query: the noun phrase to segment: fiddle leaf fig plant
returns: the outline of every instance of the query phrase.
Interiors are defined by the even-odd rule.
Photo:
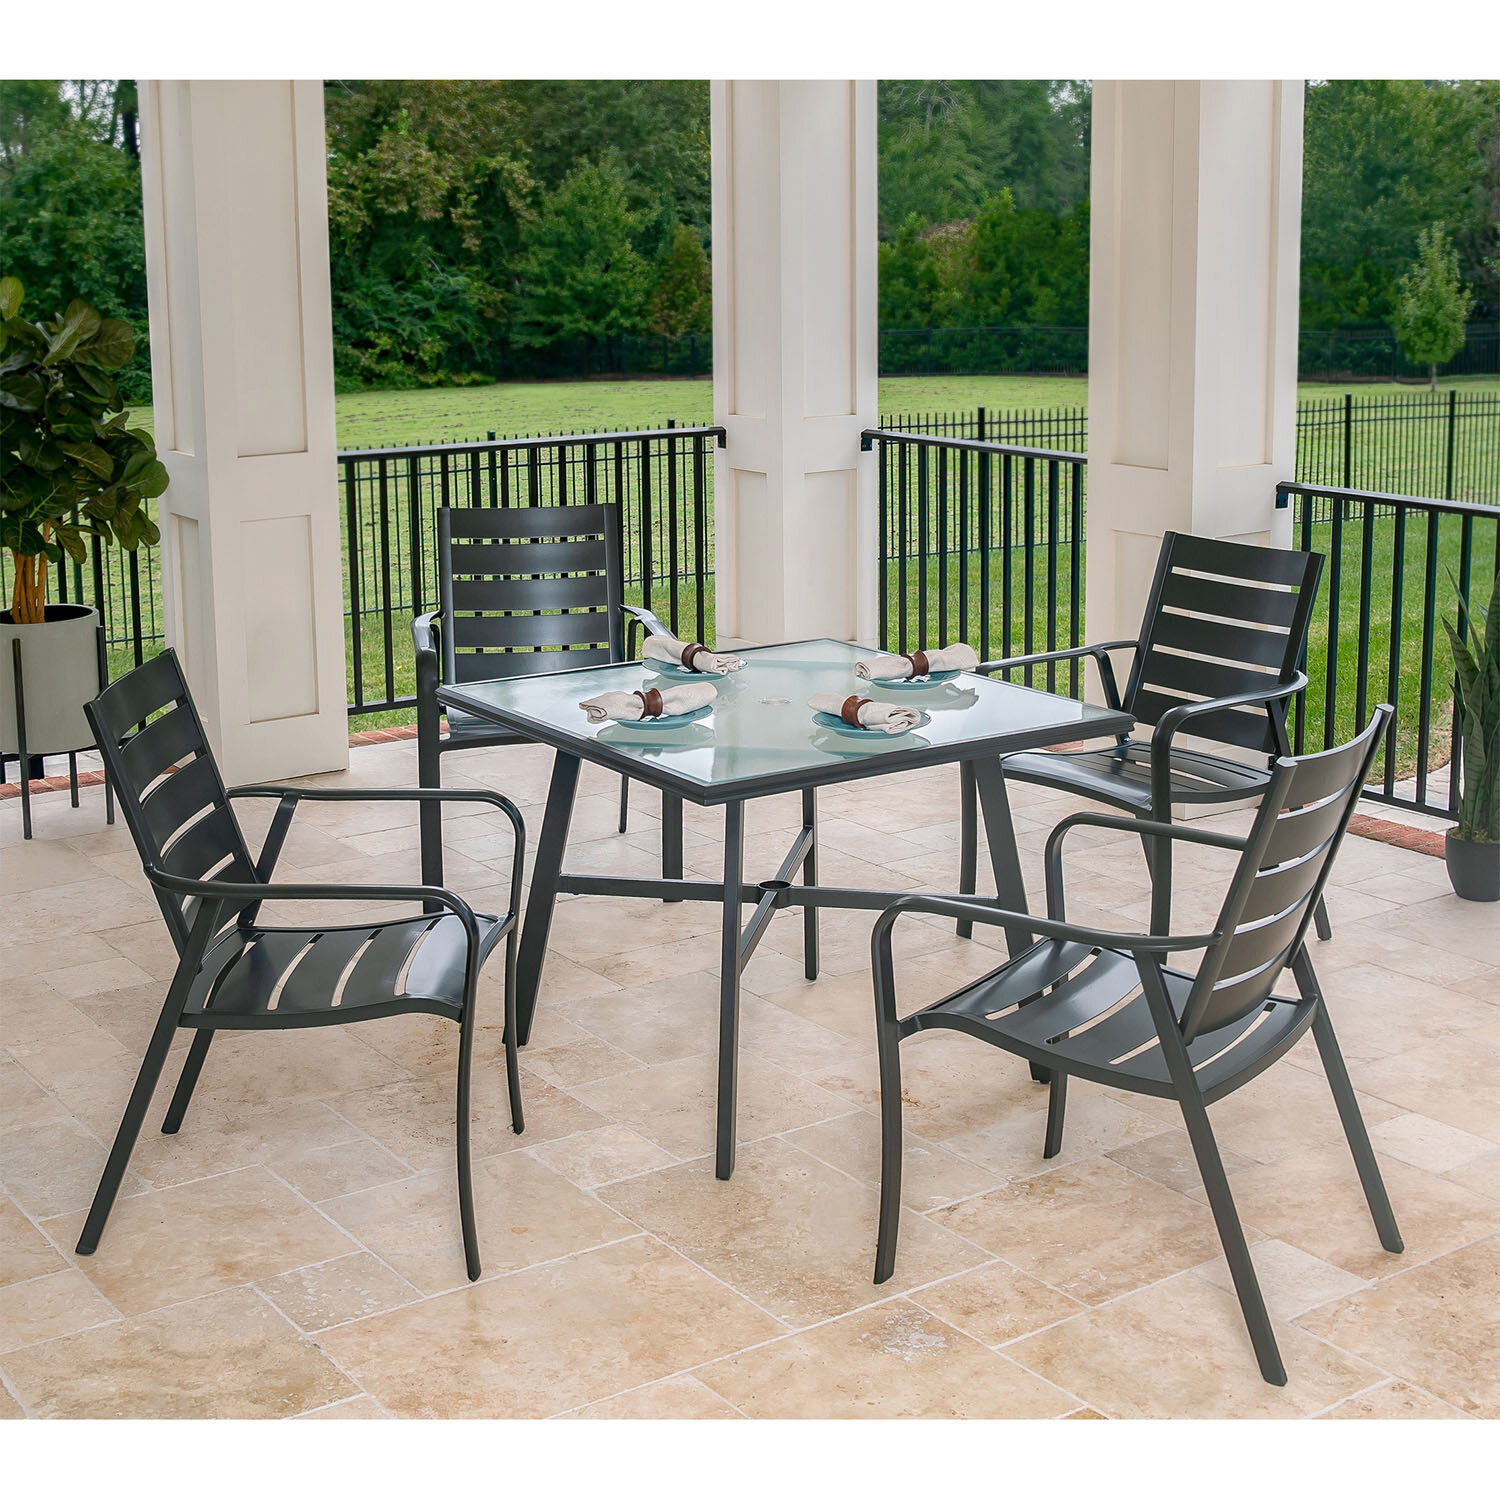
[[[166,490],[169,479],[149,432],[131,426],[113,374],[132,359],[135,342],[132,327],[75,299],[53,319],[33,323],[19,315],[24,291],[17,278],[0,278],[0,546],[13,554],[12,621],[24,625],[44,622],[49,568],[65,555],[82,564],[88,535],[132,550],[159,541],[159,531],[143,504]]]
[[[1457,837],[1468,842],[1500,844],[1500,568],[1496,572],[1488,606],[1466,604],[1459,590],[1460,618],[1469,631],[1467,643],[1451,621],[1445,620],[1455,668],[1455,694],[1462,748],[1462,776]]]

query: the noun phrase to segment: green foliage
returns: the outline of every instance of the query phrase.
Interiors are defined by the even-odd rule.
[[[1396,311],[1398,278],[1417,252],[1420,232],[1437,221],[1448,226],[1456,242],[1462,279],[1480,292],[1480,317],[1491,318],[1500,313],[1500,275],[1495,262],[1500,243],[1500,83],[1402,80],[1336,80],[1309,84],[1306,95],[1302,235],[1302,322],[1305,327],[1328,328],[1391,321]]]
[[[1466,320],[1474,300],[1459,280],[1458,258],[1440,223],[1420,232],[1417,260],[1398,283],[1398,298],[1394,326],[1406,357],[1413,363],[1428,365],[1432,390],[1436,388],[1436,366],[1451,359],[1465,344]]]
[[[651,332],[667,336],[710,333],[712,328],[711,267],[700,236],[691,226],[679,225],[673,231],[669,247],[658,268],[656,284],[650,300],[649,325]]]
[[[19,316],[24,290],[16,277],[4,277],[0,285],[0,544],[16,558],[13,617],[24,624],[41,621],[47,574],[34,563],[39,556],[54,564],[65,554],[78,564],[86,558],[86,534],[130,548],[159,541],[159,531],[142,504],[165,491],[169,479],[148,433],[128,427],[128,413],[113,374],[128,364],[134,352],[134,335],[128,323],[107,317],[77,298],[52,320],[32,323]]]
[[[0,81],[0,221],[4,226],[4,271],[23,281],[35,306],[63,307],[70,298],[79,297],[106,315],[144,326],[147,312],[139,164],[124,144],[116,144],[126,104],[133,113],[133,85],[84,92],[88,85],[69,85],[72,105],[55,80]],[[144,349],[115,378],[128,401],[150,399],[149,359]]]
[[[513,335],[521,345],[546,346],[560,338],[590,340],[640,329],[651,284],[650,268],[631,243],[640,221],[627,205],[624,175],[612,157],[600,163],[576,166],[543,204],[534,222],[527,227]]]
[[[1451,621],[1443,620],[1452,651],[1456,679],[1455,696],[1462,742],[1462,781],[1458,837],[1471,841],[1500,842],[1500,568],[1496,571],[1488,606],[1467,607],[1459,594],[1460,618],[1470,637],[1466,643]]]

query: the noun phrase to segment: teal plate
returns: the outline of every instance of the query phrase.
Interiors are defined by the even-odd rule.
[[[611,720],[607,722],[622,728],[646,730],[650,732],[679,728],[703,719],[712,712],[712,705],[708,704],[686,713],[633,720]]]
[[[850,726],[837,716],[821,711],[813,711],[813,721],[820,728],[852,738],[866,740],[893,740],[901,738],[900,734],[889,734],[882,729]],[[932,717],[924,711],[917,722],[902,734],[914,732],[930,723]]]
[[[721,674],[700,672],[683,666],[646,657],[642,663],[646,670],[668,677],[703,680],[714,682],[724,680]],[[740,670],[744,664],[742,659],[739,667],[733,670]]]
[[[869,681],[868,687],[897,690],[918,690],[940,685],[953,681],[961,675],[959,668],[930,673],[927,677],[900,679],[874,679]]]

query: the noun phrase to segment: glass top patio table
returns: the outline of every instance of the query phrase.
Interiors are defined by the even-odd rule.
[[[821,639],[745,649],[745,667],[725,677],[683,677],[634,663],[441,686],[439,700],[568,753],[602,764],[705,805],[966,759],[1128,732],[1134,721],[1124,713],[971,673],[921,689],[891,689],[855,677],[855,662],[881,653],[841,641]],[[686,682],[711,682],[718,690],[709,715],[678,727],[659,729],[609,721],[592,725],[578,704],[603,692],[676,687]],[[930,720],[909,734],[855,739],[817,726],[807,700],[818,693],[855,694],[922,709]]]

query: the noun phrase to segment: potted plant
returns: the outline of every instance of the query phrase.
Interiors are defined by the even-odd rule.
[[[1500,901],[1500,649],[1500,572],[1497,568],[1488,606],[1467,606],[1460,591],[1460,618],[1468,628],[1469,640],[1466,644],[1452,622],[1443,621],[1450,640],[1455,669],[1455,703],[1459,726],[1461,785],[1458,825],[1446,834],[1445,852],[1447,868],[1456,895],[1475,901]]]
[[[15,277],[0,278],[0,547],[10,554],[13,584],[9,610],[0,610],[0,752],[13,755],[20,751],[14,668],[17,641],[23,669],[26,748],[31,755],[77,750],[93,743],[81,706],[101,689],[97,612],[84,604],[49,604],[46,598],[50,569],[65,555],[82,564],[88,535],[132,549],[160,538],[143,502],[164,492],[169,480],[148,432],[130,426],[113,374],[132,358],[135,338],[130,325],[76,300],[50,321],[30,322],[19,315],[24,289]]]

